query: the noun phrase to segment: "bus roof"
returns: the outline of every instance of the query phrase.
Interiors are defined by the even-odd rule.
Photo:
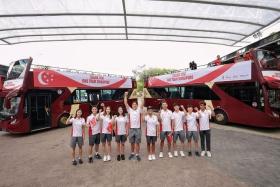
[[[174,86],[183,85],[196,84],[211,83],[220,82],[241,81],[252,80],[252,61],[243,61],[243,62],[227,64],[223,65],[193,70],[186,70],[179,72],[168,74],[148,78],[148,87],[159,87]]]

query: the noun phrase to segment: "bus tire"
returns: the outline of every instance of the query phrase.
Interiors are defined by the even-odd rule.
[[[62,114],[59,118],[58,123],[58,127],[60,128],[64,128],[68,126],[66,123],[66,121],[68,118],[70,114],[66,113]]]
[[[228,117],[226,113],[227,112],[222,111],[224,110],[217,109],[219,110],[215,110],[215,115],[214,119],[215,123],[223,125],[226,125],[228,121]]]

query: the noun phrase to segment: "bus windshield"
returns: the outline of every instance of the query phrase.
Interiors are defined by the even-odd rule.
[[[280,110],[280,89],[276,90],[278,89],[270,89],[272,90],[268,90],[269,102],[271,108],[275,109]]]
[[[28,60],[18,60],[20,61],[16,61],[12,63],[8,71],[7,76],[7,80],[17,79],[21,79],[24,78],[26,67],[28,63]]]
[[[1,103],[0,110],[0,120],[2,120],[14,115],[16,115],[18,111],[21,98],[19,97],[14,97],[10,99],[10,107],[8,108],[5,106],[4,97],[1,97],[0,100],[0,105]]]
[[[280,60],[269,51],[264,51],[260,50],[256,52],[257,54],[257,58],[260,63],[260,64],[263,69],[272,70],[280,70]]]

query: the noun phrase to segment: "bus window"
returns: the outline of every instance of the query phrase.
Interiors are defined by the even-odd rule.
[[[83,103],[88,102],[88,95],[86,90],[75,90],[73,97],[73,103]]]
[[[168,89],[162,88],[147,88],[148,91],[152,98],[167,98],[168,96]]]
[[[254,82],[250,82],[252,83],[241,83],[225,84],[219,85],[220,88],[226,92],[226,93],[235,98],[250,106],[263,110],[263,104],[261,100],[261,93],[262,93],[258,87]]]
[[[108,100],[112,100],[112,96],[113,96],[116,90],[101,90],[101,100],[105,100],[104,101]]]
[[[277,70],[277,69],[280,70],[280,60],[275,57],[270,51],[265,51],[259,50],[258,52],[257,50],[257,55],[256,55],[259,62],[262,68],[264,69]]]
[[[191,99],[208,100],[217,100],[221,99],[207,86],[201,85],[197,86],[192,86],[182,87],[181,90],[182,91],[182,95],[184,99]],[[183,89],[182,90],[183,87],[185,89],[183,90]],[[184,95],[183,92],[184,91]]]
[[[279,90],[273,89],[274,90],[270,89],[272,90],[268,90],[268,94],[269,104],[271,108],[276,110],[279,111],[280,111],[280,90],[278,89]]]
[[[169,97],[169,98],[174,99],[180,99],[181,98],[180,87],[169,87],[168,90],[170,96]]]

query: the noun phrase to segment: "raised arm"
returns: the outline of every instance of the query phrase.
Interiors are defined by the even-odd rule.
[[[128,95],[128,92],[125,92],[124,95],[124,102],[126,109],[129,109],[130,107],[128,103],[128,97],[127,99]]]
[[[140,106],[139,106],[142,111],[144,107],[144,103],[145,101],[144,97],[145,93],[144,95],[145,92],[143,92],[141,97],[141,101]]]
[[[71,119],[73,116],[71,113],[66,121],[67,126],[68,125],[72,123],[71,120]]]
[[[187,112],[183,105],[179,106],[181,107],[185,115],[187,115]]]

